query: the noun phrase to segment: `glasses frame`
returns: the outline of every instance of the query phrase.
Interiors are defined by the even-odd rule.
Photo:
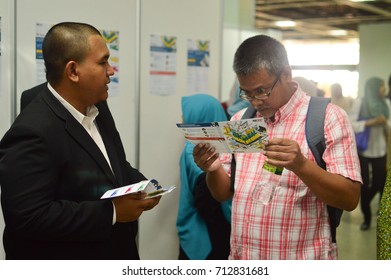
[[[264,90],[264,88],[258,88],[256,91],[258,92],[253,96],[251,96],[247,95],[241,88],[239,95],[240,98],[249,101],[253,101],[254,99],[259,100],[266,100],[271,94],[273,90],[277,83],[280,79],[282,72],[280,72],[276,77],[276,78],[271,87],[269,91],[265,93],[263,92],[259,92],[261,89]]]

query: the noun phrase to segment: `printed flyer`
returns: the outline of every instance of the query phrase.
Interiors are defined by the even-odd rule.
[[[151,179],[153,180],[144,180],[137,183],[117,188],[109,190],[102,195],[101,199],[111,198],[139,192],[144,192],[148,195],[144,198],[146,199],[158,196],[161,196],[170,192],[175,189],[175,186],[170,186],[166,188],[160,185],[157,180]]]
[[[177,126],[182,132],[186,140],[196,145],[200,143],[208,143],[215,148],[217,153],[255,153],[263,151],[265,147],[265,144],[268,140],[268,135],[266,129],[266,124],[262,118],[255,118],[251,119],[246,119],[235,121],[185,124],[177,124]]]

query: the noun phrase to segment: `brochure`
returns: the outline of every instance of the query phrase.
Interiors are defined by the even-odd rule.
[[[109,190],[102,195],[101,199],[111,198],[125,195],[141,191],[146,193],[147,195],[145,199],[153,198],[153,197],[165,195],[175,189],[175,186],[163,187],[159,184],[157,180],[153,179],[151,180],[144,180],[137,183],[117,188]]]
[[[266,124],[262,118],[254,118],[252,119],[243,119],[236,121],[213,122],[207,123],[177,124],[177,126],[182,132],[186,140],[196,145],[200,143],[208,143],[215,148],[217,153],[255,153],[263,151],[268,140],[268,136],[266,128]]]

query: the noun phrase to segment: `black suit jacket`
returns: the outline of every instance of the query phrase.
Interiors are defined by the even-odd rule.
[[[45,82],[27,90],[23,91],[21,95],[20,111],[21,111],[37,96],[38,96],[40,92],[44,91],[47,87],[47,83]]]
[[[120,137],[106,102],[98,103],[99,114],[96,121],[112,165],[113,173],[100,150],[86,131],[60,103],[45,86],[38,95],[19,115],[0,143],[0,171],[1,201],[5,224],[3,240],[7,259],[139,259],[135,239],[137,232],[137,222],[112,225],[113,207],[111,200],[100,200],[100,196],[109,189],[137,182],[146,178],[139,171],[131,167],[127,161]]]

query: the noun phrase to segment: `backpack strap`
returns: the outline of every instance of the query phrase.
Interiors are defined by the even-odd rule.
[[[234,154],[232,154],[231,168],[231,172],[230,189],[233,194],[234,192],[235,175],[236,171],[236,162]],[[256,114],[256,109],[252,106],[250,105],[246,110],[243,115],[241,119],[246,119],[253,118]]]
[[[331,99],[328,98],[316,97],[312,96],[309,105],[307,113],[305,129],[307,142],[310,149],[314,156],[316,161],[319,166],[326,170],[326,165],[322,157],[325,149],[326,145],[324,137],[324,122],[325,118],[326,108]],[[331,231],[332,242],[336,244],[336,228],[338,227],[343,211],[340,209],[327,205]]]
[[[326,109],[327,105],[330,103],[330,99],[320,97],[312,96],[309,105],[306,118],[305,130],[306,134],[306,139],[309,147],[314,156],[316,161],[318,165],[324,169],[326,169],[326,165],[322,157],[324,151],[326,147],[324,136],[324,124]]]
[[[243,115],[241,119],[247,119],[255,117],[257,111],[254,107],[250,105],[246,110]]]

